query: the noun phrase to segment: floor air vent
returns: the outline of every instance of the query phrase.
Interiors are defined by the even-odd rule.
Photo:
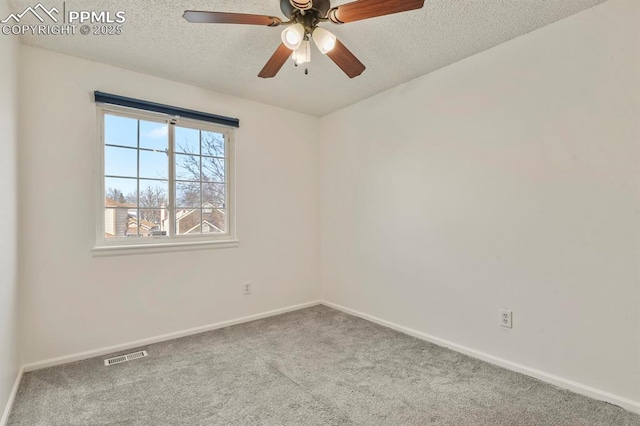
[[[122,363],[136,359],[149,356],[146,351],[140,351],[133,353],[129,354],[106,359],[104,361],[105,366],[109,366]]]

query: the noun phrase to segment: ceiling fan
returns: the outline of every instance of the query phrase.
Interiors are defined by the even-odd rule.
[[[336,7],[331,7],[330,0],[280,0],[280,6],[284,15],[288,17],[290,21],[284,21],[275,16],[187,10],[183,16],[187,21],[194,23],[217,23],[259,25],[272,27],[287,26],[282,33],[282,42],[275,52],[258,75],[263,78],[274,78],[290,56],[292,57],[296,66],[310,62],[310,38],[314,41],[320,52],[326,55],[351,78],[359,76],[366,68],[355,55],[330,32],[318,25],[324,22],[331,22],[335,24],[342,24],[392,14],[423,8],[424,0],[359,0]]]

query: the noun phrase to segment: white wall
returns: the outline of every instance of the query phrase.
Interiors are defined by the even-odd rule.
[[[25,363],[30,363],[220,322],[319,299],[319,231],[317,127],[320,119],[289,111],[31,47],[21,46],[19,179],[21,214],[21,283],[24,295],[25,343]],[[98,142],[96,134],[96,112],[92,94],[96,90],[240,118],[242,127],[236,132],[237,216],[239,248],[111,257],[93,257],[96,186],[94,160]],[[243,296],[241,282],[253,281],[253,295]]]
[[[640,402],[640,338],[638,256],[640,204],[638,199],[640,94],[638,55],[640,4],[637,0],[614,0],[507,43],[323,118],[321,125],[321,282],[324,300],[489,354]],[[498,310],[502,307],[514,310],[513,330],[498,328]]]
[[[0,40],[0,102],[0,193],[3,201],[0,210],[0,287],[0,418],[2,416],[18,372],[20,359],[19,346],[19,326],[17,272],[17,179],[16,162],[17,132],[17,79],[18,49],[17,40],[12,37],[2,36]],[[6,3],[0,1],[0,17],[7,14]]]

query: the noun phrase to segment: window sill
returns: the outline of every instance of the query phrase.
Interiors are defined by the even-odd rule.
[[[168,243],[144,244],[136,245],[127,244],[127,245],[101,246],[93,248],[92,253],[93,257],[113,256],[143,254],[172,252],[210,249],[235,248],[239,247],[239,240],[206,241],[172,242]]]

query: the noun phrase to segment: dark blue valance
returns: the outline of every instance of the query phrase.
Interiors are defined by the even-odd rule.
[[[95,102],[116,105],[143,110],[155,112],[202,121],[224,125],[239,128],[239,119],[233,118],[207,113],[146,101],[95,91]]]

